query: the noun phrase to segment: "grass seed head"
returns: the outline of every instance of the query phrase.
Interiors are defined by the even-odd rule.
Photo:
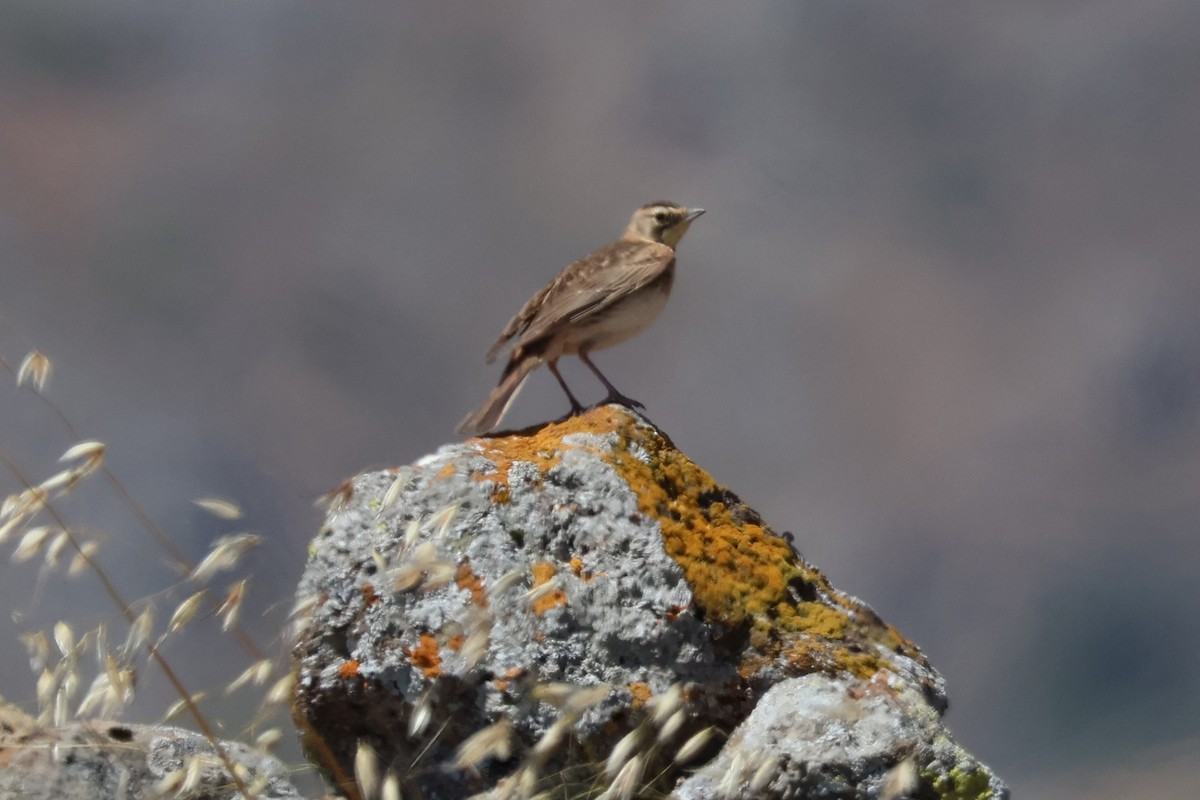
[[[18,388],[29,381],[38,393],[42,393],[53,371],[53,366],[49,358],[39,350],[33,349],[25,356],[20,365],[17,372],[16,381]]]
[[[380,786],[379,763],[377,754],[373,747],[366,741],[360,740],[356,749],[354,763],[354,769],[355,779],[364,800],[369,800],[376,797]]]

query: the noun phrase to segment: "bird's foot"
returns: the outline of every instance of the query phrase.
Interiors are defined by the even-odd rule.
[[[562,422],[572,418],[586,411],[585,407],[577,401],[572,400],[570,410],[565,414],[555,420],[557,422]]]
[[[618,392],[613,391],[608,394],[604,401],[606,403],[615,403],[633,409],[644,410],[646,406],[636,400]]]

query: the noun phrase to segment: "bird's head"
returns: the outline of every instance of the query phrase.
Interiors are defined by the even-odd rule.
[[[624,238],[640,241],[653,241],[675,248],[692,222],[706,211],[700,208],[687,208],[671,202],[657,201],[645,205],[636,210],[625,232]]]

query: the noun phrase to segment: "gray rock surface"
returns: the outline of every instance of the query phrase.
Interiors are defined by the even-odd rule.
[[[602,406],[581,416],[514,434],[448,445],[410,466],[356,476],[337,497],[312,548],[299,593],[302,609],[295,652],[298,680],[294,713],[313,761],[349,792],[357,755],[370,751],[373,772],[393,774],[407,795],[446,800],[470,796],[521,797],[542,790],[573,797],[875,797],[897,765],[912,763],[911,797],[1005,797],[1004,785],[954,744],[939,722],[946,703],[943,681],[915,646],[858,600],[837,590],[749,508],[692,462],[645,419],[619,406]]]
[[[243,797],[210,744],[199,734],[181,728],[95,721],[56,728],[44,728],[9,705],[3,707],[0,719],[0,797],[4,800],[129,800],[169,797],[223,800]],[[301,795],[286,778],[287,769],[280,761],[238,743],[222,742],[221,746],[242,776],[243,784],[260,800],[300,800]]]

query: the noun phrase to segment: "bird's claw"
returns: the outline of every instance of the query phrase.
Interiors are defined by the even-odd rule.
[[[615,403],[630,408],[641,410],[645,410],[645,406],[640,402],[634,399],[620,393],[610,393],[604,402],[611,403]]]

